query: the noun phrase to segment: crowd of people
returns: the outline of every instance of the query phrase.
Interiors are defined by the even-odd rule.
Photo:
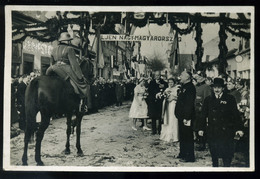
[[[112,105],[121,106],[124,101],[132,101],[129,117],[133,119],[132,129],[136,131],[139,128],[136,126],[137,120],[142,122],[141,126],[143,130],[151,131],[152,135],[158,134],[161,141],[172,144],[177,147],[177,143],[179,143],[180,151],[178,158],[184,162],[195,162],[194,150],[202,151],[209,148],[211,153],[214,168],[218,166],[218,158],[223,158],[223,162],[226,167],[230,166],[234,152],[237,151],[243,151],[249,158],[249,139],[250,105],[250,80],[246,79],[233,79],[228,76],[221,75],[215,79],[207,77],[200,73],[194,74],[185,71],[179,76],[170,76],[166,81],[157,70],[152,78],[146,78],[122,80],[106,80],[102,78],[96,78],[90,86],[91,95],[88,113],[96,113],[99,109]],[[12,80],[11,111],[12,112],[11,123],[19,121],[19,128],[24,129],[24,124],[20,123],[25,117],[24,109],[25,91],[27,86],[31,80],[40,75],[38,72],[33,72],[28,75],[24,75],[18,78]]]
[[[177,147],[176,143],[179,142],[180,151],[178,157],[183,162],[195,162],[194,150],[202,151],[209,147],[212,158],[212,163],[213,167],[219,167],[218,159],[222,157],[224,167],[230,167],[233,155],[236,150],[244,153],[249,162],[249,135],[250,101],[250,79],[233,79],[226,75],[219,75],[219,77],[213,78],[207,77],[200,72],[193,74],[184,70],[180,76],[172,76],[168,77],[167,81],[162,77],[159,71],[154,73],[153,79],[148,79],[140,78],[134,90],[134,98],[129,113],[129,117],[133,119],[133,124],[132,129],[137,131],[136,122],[137,120],[141,121],[143,130],[151,130],[152,135],[158,134],[163,142],[175,144],[173,145]],[[147,125],[147,121],[151,120],[151,129]]]
[[[87,106],[88,108],[87,114],[94,113],[98,112],[98,110],[111,105],[121,106],[124,101],[132,100],[134,93],[134,88],[136,84],[136,79],[122,80],[106,80],[101,77],[94,80],[94,81],[90,86],[90,95]],[[41,75],[35,71],[27,75],[22,76],[17,78],[13,78],[11,86],[12,90],[11,96],[12,100],[11,124],[19,121],[19,127],[24,130],[24,125],[22,122],[25,117],[25,91],[31,80]],[[62,116],[53,116],[53,119],[57,118]]]

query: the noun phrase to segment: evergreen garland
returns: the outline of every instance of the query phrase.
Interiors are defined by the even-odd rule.
[[[251,35],[251,33],[246,32],[239,30],[241,29],[236,29],[239,31],[237,32],[231,29],[231,27],[226,26],[225,29],[226,30],[233,35],[240,37],[242,37],[246,39],[250,39]]]
[[[135,19],[134,17],[134,13],[132,12],[130,12],[126,15],[128,15],[129,22],[131,23],[135,26],[141,28],[147,25],[147,22],[150,16],[150,13],[145,13],[145,15],[144,19]]]
[[[24,25],[14,26],[13,29],[18,29],[11,35],[15,36],[21,33],[25,33],[25,37],[24,35],[22,38],[12,41],[17,43],[22,41],[25,40],[26,37],[29,36],[42,42],[52,42],[58,39],[59,35],[62,30],[59,28],[62,27],[66,26],[69,24],[77,24],[81,26],[84,26],[88,20],[90,19],[78,17],[80,18],[75,18],[67,19],[67,18],[59,20],[55,17],[53,18],[47,20],[47,21],[43,23],[39,23],[31,25]],[[44,27],[48,28],[44,31],[40,31],[42,35],[34,35],[34,33],[32,32],[27,31],[26,28],[41,28],[39,27]],[[87,32],[91,35],[95,35],[95,33]]]
[[[75,15],[80,15],[76,18],[67,18],[68,12],[64,13],[64,17],[59,19],[56,17],[49,19],[46,22],[24,25],[15,26],[12,28],[17,30],[12,34],[15,36],[21,33],[25,33],[25,36],[29,36],[43,42],[50,42],[58,39],[58,34],[62,31],[61,27],[65,27],[69,24],[77,24],[83,29],[84,35],[81,32],[81,36],[86,38],[84,34],[95,35],[95,32],[89,32],[89,25],[90,19],[88,11],[84,13],[80,12],[69,12]],[[192,32],[196,24],[201,23],[225,23],[225,29],[233,35],[238,36],[249,39],[251,34],[240,29],[250,29],[250,19],[240,20],[242,19],[234,19],[226,17],[221,12],[220,17],[211,17],[201,16],[200,12],[194,15],[186,13],[169,13],[169,22],[172,28],[182,35],[186,35]],[[108,30],[114,27],[115,24],[120,22],[121,13],[116,12],[112,13],[99,12],[92,15],[93,25],[104,21],[105,15],[107,18],[105,25],[103,27],[104,31]],[[166,21],[164,15],[159,19],[154,18],[152,13],[145,13],[145,18],[139,20],[134,18],[134,12],[129,12],[124,20],[128,19],[130,23],[138,27],[143,27],[147,24],[149,20],[153,20],[153,22],[159,25],[163,25]],[[178,27],[175,18],[183,19],[190,18],[191,24],[186,28],[182,29]],[[36,28],[38,27],[45,27],[48,29],[40,33],[44,35],[42,35],[37,37],[30,32],[26,31],[26,28]],[[25,39],[24,35],[22,38],[15,40],[17,42],[21,41]],[[196,52],[199,54],[204,54],[200,52]],[[88,14],[84,17],[83,14]]]
[[[203,42],[202,37],[202,30],[203,32],[201,25],[201,23],[197,22],[195,27],[196,33],[195,41],[197,42],[197,47],[195,53],[197,57],[197,61],[196,68],[197,72],[199,70],[201,70],[202,64],[201,66],[202,60],[204,49],[202,46]]]
[[[195,23],[193,22],[190,23],[192,24],[185,29],[183,29],[179,28],[173,20],[171,20],[170,23],[171,27],[175,30],[181,35],[185,35],[190,34],[193,29],[195,25]]]
[[[219,73],[222,74],[226,74],[226,71],[225,70],[228,64],[227,65],[226,55],[227,57],[228,47],[227,49],[226,43],[227,35],[225,31],[226,27],[226,23],[225,22],[221,22],[219,23],[220,27],[219,32],[219,37],[220,39],[218,47],[219,47],[219,57],[218,55],[219,63]],[[225,14],[221,14],[222,18],[224,15]]]

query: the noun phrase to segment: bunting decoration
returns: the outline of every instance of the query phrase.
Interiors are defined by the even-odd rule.
[[[98,12],[94,13],[84,12],[77,12],[69,11],[63,12],[57,11],[56,16],[49,19],[45,22],[32,24],[13,26],[13,37],[16,36],[14,42],[20,42],[24,40],[27,36],[34,38],[42,42],[51,42],[58,39],[60,32],[66,31],[69,24],[76,24],[81,27],[81,31],[80,35],[86,39],[88,35],[95,35],[95,32],[88,31],[93,28],[95,30],[100,24],[102,27],[100,32],[108,32],[115,28],[115,24],[123,24],[127,26],[125,31],[130,32],[130,26],[133,25],[136,27],[142,28],[143,27],[150,23],[155,23],[161,25],[170,23],[171,27],[181,35],[186,35],[192,32],[197,23],[216,23],[225,22],[225,30],[233,35],[249,39],[251,34],[247,31],[250,27],[250,19],[242,18],[235,19],[228,17],[224,15],[218,14],[221,16],[202,16],[201,13],[167,13],[155,12],[151,13],[145,12]],[[188,24],[187,28],[179,28],[177,23],[184,23]],[[73,14],[74,18],[70,18],[69,14]],[[37,29],[33,31],[28,29],[36,28]],[[18,39],[18,34],[21,34]],[[42,30],[37,30],[38,28]]]

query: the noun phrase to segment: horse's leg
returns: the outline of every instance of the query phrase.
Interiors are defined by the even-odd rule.
[[[23,165],[28,165],[27,160],[28,160],[27,155],[28,148],[28,144],[30,140],[31,136],[33,133],[34,128],[32,127],[34,127],[32,123],[28,124],[30,123],[26,124],[25,134],[24,139],[24,152],[22,158]]]
[[[67,139],[66,145],[65,148],[66,146],[65,150],[65,154],[70,154],[70,141],[71,127],[71,121],[72,115],[71,114],[67,114],[67,131],[66,129]]]
[[[36,161],[38,166],[43,166],[44,164],[41,159],[41,143],[44,136],[44,133],[47,128],[48,128],[50,121],[50,117],[42,114],[42,116],[41,123],[40,123],[38,131],[36,133],[36,139],[35,156],[35,161]]]
[[[78,156],[83,156],[83,152],[81,148],[80,140],[81,128],[81,120],[82,122],[83,113],[78,112],[77,117],[76,135],[77,133],[76,144],[77,152]]]

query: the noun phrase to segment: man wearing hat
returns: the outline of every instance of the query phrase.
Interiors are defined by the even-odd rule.
[[[213,167],[219,167],[218,160],[220,158],[224,159],[223,160],[224,167],[230,167],[232,159],[234,153],[233,148],[234,142],[234,138],[236,135],[243,136],[243,132],[241,130],[242,126],[241,121],[237,107],[235,99],[232,95],[227,94],[224,90],[225,85],[224,84],[224,80],[220,78],[214,78],[213,89],[214,94],[213,94],[205,99],[202,108],[202,118],[199,119],[199,135],[203,136],[205,129],[207,132],[207,137],[210,149],[211,157],[212,157]]]
[[[81,104],[83,104],[83,99],[87,97],[88,91],[86,80],[82,73],[81,69],[77,60],[77,58],[74,50],[73,47],[69,46],[71,42],[72,38],[68,32],[62,32],[58,40],[59,41],[59,45],[53,49],[51,61],[51,65],[48,69],[47,68],[46,75],[50,75],[54,72],[63,79],[65,80],[69,80],[72,85],[74,88],[75,93],[79,94],[79,95],[82,100],[81,99]],[[85,105],[80,105],[83,106]]]

